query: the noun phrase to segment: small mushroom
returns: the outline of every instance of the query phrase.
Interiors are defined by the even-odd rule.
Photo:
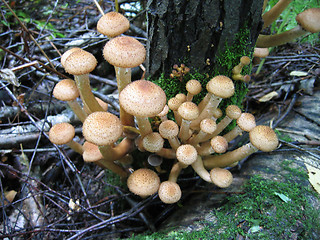
[[[127,185],[130,191],[135,194],[143,198],[145,198],[151,195],[152,195],[158,191],[160,184],[160,180],[157,174],[153,171],[149,169],[143,168],[136,170],[128,177],[127,181]]]
[[[233,180],[233,178],[232,174],[229,170],[221,168],[213,168],[210,172],[210,177],[213,183],[217,186],[221,188],[226,188],[230,186]]]
[[[109,12],[105,14],[98,20],[97,25],[97,31],[104,35],[105,35],[109,38],[113,38],[120,35],[128,30],[130,26],[129,20],[124,16],[120,13],[116,12]]]
[[[178,202],[181,198],[182,193],[181,190],[180,186],[175,182],[171,181],[165,181],[160,184],[160,186],[158,192],[159,197],[162,202],[168,204],[172,204]]]

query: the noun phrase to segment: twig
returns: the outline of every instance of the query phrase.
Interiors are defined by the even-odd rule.
[[[293,96],[293,97],[289,105],[286,110],[280,117],[273,125],[272,127],[275,128],[280,124],[283,119],[287,116],[292,109],[296,102],[297,98],[297,94],[295,93]]]

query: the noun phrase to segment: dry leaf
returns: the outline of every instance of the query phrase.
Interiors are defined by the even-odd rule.
[[[292,71],[292,73],[291,71],[289,75],[292,76],[298,76],[299,77],[306,76],[309,74],[307,72],[301,71]]]
[[[278,93],[274,91],[271,92],[265,95],[258,100],[260,102],[266,102],[270,101],[273,97],[277,97],[278,95]]]
[[[314,167],[307,163],[305,163],[306,167],[308,171],[309,179],[309,181],[316,191],[320,194],[320,169]]]
[[[12,190],[8,191],[7,190],[4,194],[6,199],[11,203],[12,203],[17,193],[16,191]]]

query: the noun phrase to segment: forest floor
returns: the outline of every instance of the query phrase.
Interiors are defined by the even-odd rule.
[[[1,62],[0,99],[0,239],[88,239],[125,238],[141,232],[154,232],[183,205],[188,205],[189,197],[199,190],[208,194],[213,189],[203,188],[200,178],[188,173],[180,178],[184,194],[180,204],[166,205],[155,195],[142,200],[129,192],[125,183],[121,182],[117,176],[92,164],[84,164],[82,157],[66,147],[59,147],[50,143],[47,133],[51,125],[65,120],[73,124],[76,130],[76,141],[83,142],[81,134],[81,123],[67,107],[66,104],[53,98],[52,91],[55,84],[61,79],[68,78],[60,64],[60,53],[74,46],[80,46],[96,56],[99,63],[95,71],[90,75],[91,83],[96,95],[109,104],[109,111],[118,115],[119,109],[116,93],[116,82],[111,66],[107,65],[103,59],[101,52],[106,39],[95,31],[95,26],[100,14],[94,5],[81,2],[74,6],[53,2],[48,5],[30,1],[23,10],[20,6],[11,5],[16,15],[24,21],[20,24],[6,6],[1,6],[2,19],[0,23],[0,58]],[[320,168],[320,140],[319,135],[320,115],[318,98],[311,98],[319,93],[320,57],[320,45],[291,43],[275,49],[265,60],[260,72],[256,75],[257,65],[253,67],[248,94],[244,102],[245,110],[254,114],[258,122],[270,125],[277,131],[281,141],[281,147],[276,151],[301,152],[312,157],[308,164],[316,169]],[[249,198],[250,193],[262,194],[266,189],[262,182],[270,189],[275,185],[273,178],[271,182],[266,179],[252,178],[247,185],[241,181],[241,185],[245,186],[241,193],[235,193],[240,189],[233,189],[226,195],[236,197],[227,201],[219,199],[220,203],[242,201],[240,197]],[[297,239],[308,232],[311,240],[320,230],[309,226],[310,222],[318,220],[320,216],[310,214],[312,217],[299,220],[287,239]],[[263,227],[261,221],[238,221],[240,228],[235,229],[237,239],[243,239],[248,232],[259,232]],[[302,186],[289,187],[287,182],[277,186],[278,196],[283,202],[298,198]],[[134,35],[145,41],[146,34],[144,30],[140,15],[130,20],[136,24],[130,30],[129,34]],[[306,192],[317,201],[317,193],[311,186],[307,186],[307,172],[294,174],[302,177]],[[294,113],[308,120],[316,127],[296,125],[290,116]],[[299,203],[306,211],[295,210],[293,217],[311,212],[307,199],[302,199]],[[188,239],[179,232],[171,232],[167,239]],[[217,215],[238,214],[229,209],[222,209]],[[206,238],[209,228],[199,234],[193,238]],[[112,9],[112,2],[104,1],[104,10]],[[243,163],[242,168],[233,170],[245,173],[246,163]],[[293,128],[288,129],[284,128],[284,123],[290,123]],[[307,114],[302,110],[314,110],[311,114]],[[245,176],[249,178],[255,173],[253,171]],[[234,144],[246,141],[243,137]],[[309,227],[301,228],[300,221]],[[278,236],[286,236],[287,232],[281,232]],[[11,69],[10,75],[3,69]],[[260,200],[255,194],[252,199]],[[160,239],[158,235],[150,239]]]

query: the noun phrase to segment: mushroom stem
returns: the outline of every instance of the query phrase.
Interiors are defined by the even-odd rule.
[[[149,121],[149,118],[147,117],[138,117],[136,116],[137,123],[140,133],[140,134],[142,138],[148,134],[153,132],[152,129],[151,125]]]
[[[130,82],[131,84],[131,68],[126,68],[118,67],[114,66],[116,75],[118,90],[119,94]],[[124,110],[120,105],[120,120],[123,125],[131,126],[135,126],[134,121],[134,117],[130,114],[124,111]]]
[[[300,25],[297,25],[297,26],[289,30],[278,34],[270,35],[264,35],[260,34],[257,40],[256,45],[257,47],[264,48],[273,47],[277,46],[290,42],[299,37],[304,35],[308,32],[303,29]]]
[[[194,170],[201,178],[207,182],[212,183],[212,181],[210,177],[210,174],[205,168],[201,157],[198,154],[197,160],[191,165]]]
[[[273,22],[277,19],[284,10],[292,1],[293,0],[279,0],[270,10],[262,15],[262,18],[264,22],[262,29],[264,29],[270,25]]]
[[[173,165],[169,175],[168,181],[175,182],[177,182],[177,179],[183,167],[184,166],[180,163],[178,162]]]
[[[84,104],[90,112],[90,113],[98,111],[104,111],[103,109],[97,101],[94,96],[91,89],[90,84],[89,78],[89,74],[84,74],[82,75],[74,75],[75,81],[79,90],[80,96]]]
[[[84,150],[83,149],[82,145],[77,142],[76,142],[72,140],[73,141],[71,141],[65,144],[68,146],[74,151],[82,155]]]
[[[207,169],[211,169],[217,167],[226,167],[232,164],[233,163],[241,160],[255,152],[259,150],[250,143],[248,143],[232,151],[226,153],[222,155],[217,155],[205,157],[203,160],[204,167]]]
[[[181,142],[185,142],[190,136],[189,132],[191,121],[190,121],[183,119],[182,120],[179,133],[178,137],[180,138]]]
[[[77,117],[78,117],[81,122],[85,122],[84,121],[88,115],[87,115],[81,107],[77,100],[75,99],[76,100],[67,101],[67,102],[69,106]]]

